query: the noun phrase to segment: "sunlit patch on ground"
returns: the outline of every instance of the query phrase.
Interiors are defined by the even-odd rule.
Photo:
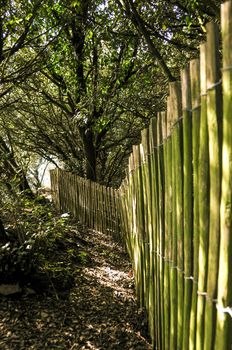
[[[58,299],[53,295],[25,295],[19,298],[12,299],[4,297],[0,298],[0,350],[51,350],[55,349],[66,350],[83,350],[87,349],[100,350],[139,350],[152,349],[146,338],[147,330],[143,312],[138,307],[135,300],[133,279],[131,271],[131,266],[125,253],[119,244],[112,241],[110,237],[94,231],[84,232],[83,238],[90,243],[86,250],[89,256],[90,263],[82,266],[76,265],[75,284],[69,294],[59,295]]]

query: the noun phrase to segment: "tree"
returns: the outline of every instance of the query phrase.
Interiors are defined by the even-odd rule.
[[[112,2],[92,1],[49,1],[41,4],[38,14],[33,21],[33,34],[29,45],[24,45],[19,56],[12,63],[17,66],[24,62],[29,69],[24,84],[20,84],[4,96],[3,127],[6,133],[10,130],[12,138],[17,145],[51,160],[55,155],[64,162],[67,168],[91,179],[107,184],[117,182],[123,177],[123,169],[132,144],[139,142],[139,131],[147,125],[150,117],[155,115],[157,110],[161,110],[166,97],[165,90],[167,82],[178,78],[177,71],[188,59],[196,54],[196,47],[204,35],[205,20],[217,16],[218,2],[211,1],[207,6],[199,1],[187,2],[153,0],[144,2],[128,0]],[[34,58],[33,64],[29,64],[31,54]]]
[[[206,21],[219,18],[220,10],[220,1],[210,1],[206,3],[203,1],[171,1],[155,0],[149,1],[115,0],[125,18],[129,19],[134,26],[139,35],[143,38],[154,60],[158,62],[163,73],[169,81],[174,81],[177,77],[172,71],[171,67],[173,63],[168,58],[167,51],[179,51],[182,57],[178,60],[173,60],[184,65],[186,61],[185,57],[188,52],[188,59],[193,56],[200,41],[204,39]]]
[[[124,23],[120,23],[120,14],[112,17],[112,8],[108,14],[106,8],[101,9],[98,5],[92,5],[87,8],[86,2],[84,7],[71,5],[51,8],[50,21],[60,34],[43,53],[43,60],[40,72],[35,73],[32,77],[27,79],[27,83],[7,96],[5,100],[14,101],[16,94],[19,100],[4,111],[4,127],[16,134],[15,139],[24,140],[24,147],[37,152],[44,156],[56,155],[66,163],[68,167],[82,175],[106,183],[112,183],[113,179],[118,178],[118,183],[122,176],[122,169],[121,164],[126,161],[131,144],[139,142],[139,132],[147,123],[154,110],[154,100],[160,100],[160,89],[155,83],[151,84],[150,77],[157,68],[151,66],[150,62],[144,62],[144,55],[137,35],[132,35]],[[17,135],[24,130],[24,137]],[[117,29],[113,25],[117,22]],[[134,100],[134,105],[129,101]]]

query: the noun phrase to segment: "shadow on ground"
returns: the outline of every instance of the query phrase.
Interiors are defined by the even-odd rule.
[[[73,265],[75,283],[70,291],[60,293],[50,285],[50,293],[36,294],[29,295],[25,294],[13,298],[1,297],[0,302],[0,350],[26,350],[59,349],[68,350],[80,349],[108,350],[112,349],[117,350],[152,349],[148,340],[146,319],[143,310],[137,308],[134,292],[134,287],[130,264],[127,256],[120,245],[113,241],[109,236],[93,231],[86,231],[83,238],[89,243],[86,249],[88,256],[88,263],[81,266],[79,264]]]

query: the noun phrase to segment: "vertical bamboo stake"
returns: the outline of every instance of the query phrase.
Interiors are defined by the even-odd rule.
[[[197,304],[197,293],[198,287],[197,283],[198,279],[198,268],[199,262],[198,258],[199,252],[199,201],[198,194],[199,196],[198,179],[199,151],[200,127],[200,71],[199,60],[195,59],[190,62],[191,93],[192,105],[192,147],[193,169],[193,282],[192,299],[191,306],[190,329],[189,346],[189,350],[194,350],[196,342],[196,326]]]
[[[161,348],[164,348],[165,344],[164,326],[164,243],[165,245],[164,238],[164,230],[165,232],[164,225],[164,171],[163,148],[162,125],[162,114],[158,112],[157,121],[157,135],[158,147],[157,151],[158,159],[158,193],[159,207],[158,211],[159,215],[158,222],[158,237],[159,235],[158,244],[158,253],[159,251],[158,260],[159,271],[160,291],[160,306],[161,338]]]
[[[231,314],[232,306],[232,290],[231,286],[232,276],[232,198],[232,127],[231,119],[232,101],[232,49],[232,1],[226,1],[221,8],[222,35],[223,51],[223,132],[222,155],[222,188],[220,214],[220,226],[221,230],[218,284],[217,319],[216,344],[214,349],[226,350],[231,348],[232,340],[232,318]]]
[[[168,143],[168,171],[170,175],[170,183],[171,185],[169,190],[170,192],[171,204],[172,204],[169,208],[171,214],[170,217],[170,228],[171,226],[170,237],[171,248],[170,255],[170,260],[172,264],[170,274],[170,324],[170,349],[177,349],[177,272],[176,267],[177,263],[176,228],[176,197],[175,193],[176,187],[176,177],[173,168],[174,168],[175,160],[174,143],[172,131],[173,119],[173,108],[171,98],[169,95],[168,100],[167,108],[168,124],[168,129],[170,133],[170,139]]]
[[[141,296],[140,300],[141,304],[140,304],[143,308],[145,305],[146,282],[145,273],[145,242],[146,238],[145,227],[145,222],[144,203],[143,182],[142,171],[141,166],[142,162],[141,157],[141,145],[138,145],[136,154],[137,158],[138,166],[137,172],[138,178],[138,206],[139,238],[140,259],[141,279]]]
[[[218,265],[219,253],[220,229],[220,203],[221,181],[221,123],[222,119],[221,100],[221,89],[219,63],[219,46],[218,29],[214,23],[207,23],[207,52],[206,56],[207,60],[207,112],[208,126],[209,148],[210,182],[210,210],[209,233],[209,241],[208,264],[210,267],[210,271],[208,271],[207,286],[207,299],[205,313],[205,324],[204,345],[204,349],[211,349],[213,345],[215,338],[216,309],[212,299],[216,299],[217,289]]]
[[[166,112],[162,112],[162,129],[163,143],[164,165],[164,180],[165,178],[164,187],[164,196],[165,194],[164,203],[164,219],[165,223],[164,232],[165,237],[164,238],[165,243],[164,248],[164,337],[165,341],[163,346],[165,350],[169,350],[170,338],[170,271],[169,267],[170,255],[170,243],[169,234],[170,230],[169,223],[169,189],[170,183],[168,171],[167,150],[167,137],[168,133],[167,126],[167,116]]]
[[[158,115],[157,118],[154,131],[156,144],[155,149],[155,173],[154,175],[156,180],[155,183],[155,203],[156,211],[155,222],[156,226],[155,239],[155,245],[156,259],[155,263],[156,293],[156,314],[157,320],[156,318],[157,326],[157,347],[161,349],[162,347],[162,317],[161,294],[161,290],[160,267],[160,199],[159,176],[159,136],[158,132],[159,128],[158,121]]]
[[[149,249],[150,241],[151,221],[151,217],[150,210],[151,212],[150,203],[150,192],[151,194],[150,185],[149,168],[150,168],[148,155],[149,151],[149,129],[144,129],[141,133],[141,148],[140,146],[141,154],[141,158],[142,164],[141,169],[143,181],[143,187],[144,209],[144,213],[145,235],[144,249],[145,255],[145,271],[144,275],[145,281],[145,301],[146,309],[149,310],[149,295],[150,289],[149,291],[150,281],[150,253]]]
[[[168,231],[167,235],[169,239],[168,255],[167,260],[169,264],[169,271],[170,281],[169,285],[170,291],[170,299],[169,297],[170,305],[170,311],[169,326],[170,330],[169,337],[169,345],[166,339],[167,346],[165,350],[171,349],[174,344],[176,344],[176,337],[174,333],[175,331],[175,311],[173,301],[176,302],[175,295],[176,297],[176,291],[175,286],[173,282],[175,282],[173,278],[173,269],[171,264],[173,263],[172,257],[173,245],[173,210],[174,204],[173,187],[172,164],[174,161],[172,157],[172,138],[171,133],[172,121],[172,117],[170,107],[170,103],[168,99],[167,122],[167,140],[166,145],[167,143],[166,149],[167,148],[166,154],[167,162],[167,175],[166,179],[167,183],[167,226],[166,226]],[[173,291],[174,293],[174,301],[173,298]]]
[[[155,122],[155,118],[152,118],[150,122],[149,131],[149,150],[150,154],[149,159],[149,165],[150,187],[150,225],[151,225],[149,233],[149,238],[150,246],[149,244],[150,252],[150,281],[149,304],[149,318],[150,332],[152,340],[153,347],[155,347],[155,339],[156,335],[155,328],[156,323],[155,312],[155,280],[154,278],[155,268],[154,239],[154,228],[155,230],[154,223],[155,212],[154,189],[154,177],[153,179],[154,152],[153,125]]]
[[[191,103],[190,76],[189,67],[182,71],[181,77],[182,83],[182,99],[183,121],[183,161],[184,171],[183,175],[184,185],[184,195],[183,197],[184,207],[184,270],[185,274],[184,279],[184,308],[183,331],[183,338],[182,349],[188,349],[189,339],[189,332],[190,318],[191,306],[192,284],[192,264],[193,248],[192,244],[193,240],[193,200],[192,195],[193,191],[192,174],[192,140]]]
[[[135,178],[134,180],[135,167],[133,153],[130,155],[129,162],[129,169],[127,191],[126,200],[127,198],[127,206],[126,208],[128,224],[127,229],[128,235],[128,242],[131,252],[132,253],[134,257],[135,249],[135,244],[137,235],[138,235],[137,231],[136,218],[136,204],[137,206],[136,200],[134,184]],[[133,263],[135,263],[135,259],[133,257]],[[135,267],[134,265],[134,269],[135,271]]]
[[[157,267],[158,263],[157,254],[157,236],[158,228],[157,230],[158,197],[157,199],[158,185],[157,152],[157,118],[152,118],[150,125],[150,135],[152,155],[151,160],[151,169],[152,187],[151,191],[152,213],[151,211],[152,219],[152,229],[151,248],[150,246],[151,254],[151,264],[152,282],[154,286],[153,293],[151,293],[151,300],[153,300],[154,320],[154,328],[153,332],[154,336],[153,345],[157,347],[159,346],[159,333],[160,335],[159,327],[160,329],[158,306],[158,288]]]
[[[183,213],[182,172],[181,135],[182,129],[181,121],[178,119],[181,115],[181,102],[179,84],[175,82],[176,83],[170,83],[170,99],[172,111],[174,127],[173,132],[172,154],[173,154],[173,192],[175,197],[173,203],[174,204],[173,209],[173,256],[172,255],[173,263],[173,299],[175,298],[176,286],[176,277],[177,279],[177,304],[173,307],[175,314],[177,310],[177,327],[176,333],[177,339],[176,349],[181,349],[182,341],[183,313],[183,273],[180,271],[183,271]],[[178,266],[179,273],[177,274],[176,266]],[[173,315],[173,323],[176,316],[176,315]]]
[[[135,239],[135,247],[134,254],[136,266],[136,270],[137,290],[137,296],[140,306],[143,302],[142,289],[142,283],[143,277],[142,279],[141,263],[141,259],[140,242],[141,238],[140,225],[139,204],[139,186],[140,186],[138,174],[139,169],[138,152],[138,146],[133,146],[134,171],[134,195],[136,198],[135,203],[136,201],[136,211],[135,215],[136,221],[136,231],[137,233]]]
[[[136,207],[132,199],[132,206],[130,206],[130,199],[131,187],[132,185],[130,181],[133,175],[133,173],[131,170],[131,176],[127,175],[127,176],[124,181],[124,187],[123,187],[125,203],[124,204],[125,211],[124,215],[125,221],[124,221],[126,228],[126,235],[128,243],[129,249],[130,247],[130,252],[132,260],[133,266],[135,265],[135,261],[134,256],[136,233],[134,227],[135,216]],[[133,219],[130,223],[129,221],[129,208],[131,208],[131,214]],[[135,272],[135,268],[134,266],[134,270]]]
[[[207,265],[208,247],[209,214],[209,165],[208,142],[207,115],[206,81],[206,44],[202,44],[200,47],[200,62],[201,84],[201,113],[200,136],[199,161],[199,233],[199,258],[198,256],[199,264],[198,287],[197,318],[196,348],[198,350],[202,350],[204,345],[204,320],[205,298],[208,265]]]
[[[110,208],[109,193],[109,189],[107,186],[106,191],[106,200],[107,216],[107,230],[110,235],[111,233],[111,212]],[[120,216],[121,214],[121,206],[120,208]],[[120,205],[122,203],[119,203],[119,207]]]

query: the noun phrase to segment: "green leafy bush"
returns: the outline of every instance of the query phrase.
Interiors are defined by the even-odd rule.
[[[62,238],[68,230],[67,223],[69,220],[69,216],[59,216],[55,213],[51,203],[45,202],[44,198],[38,197],[33,199],[26,196],[22,193],[12,197],[4,197],[4,205],[1,206],[1,217],[4,223],[5,229],[5,236],[0,237],[0,283],[13,280],[24,279],[31,274],[37,269],[45,264],[48,255],[53,250],[57,240]]]

